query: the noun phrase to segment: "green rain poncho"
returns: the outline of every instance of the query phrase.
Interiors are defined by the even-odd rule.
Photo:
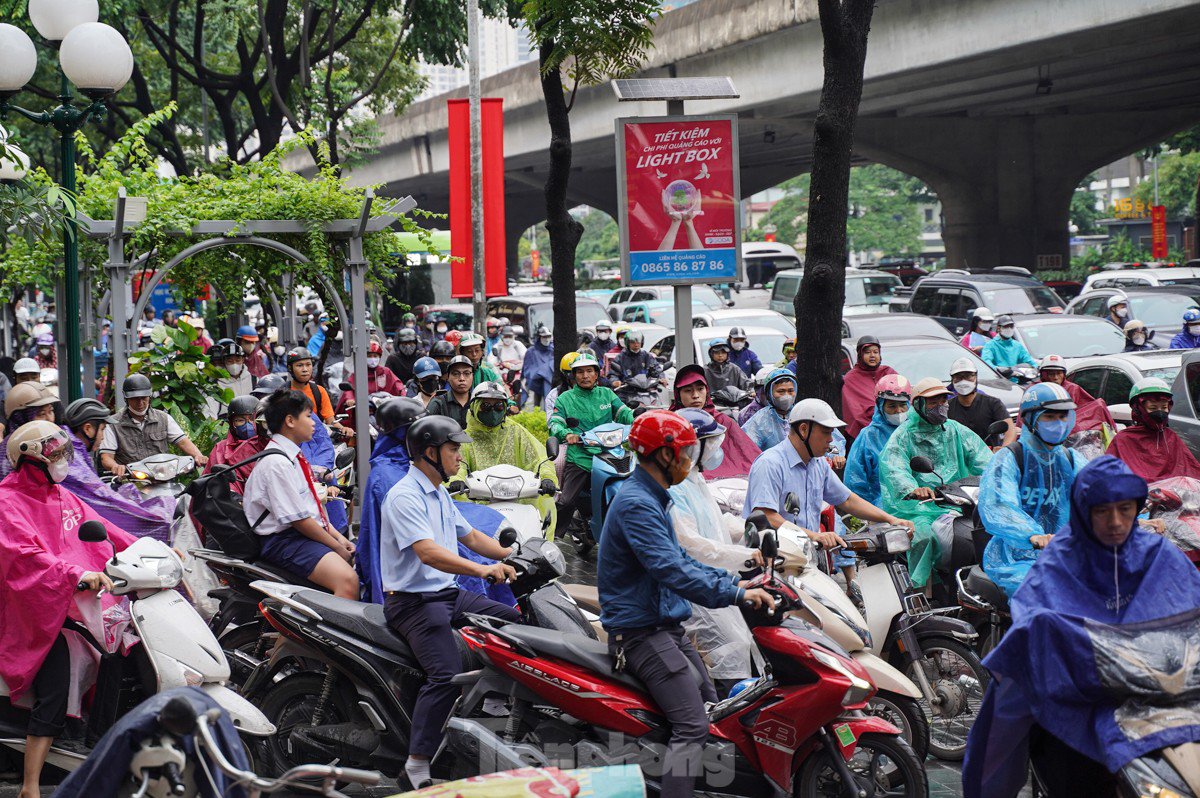
[[[936,475],[914,473],[908,465],[912,457],[923,456],[931,459],[935,471],[948,483],[969,476],[979,476],[993,454],[979,436],[958,422],[949,419],[942,425],[929,424],[915,410],[892,435],[879,457],[880,500],[882,509],[896,516],[913,521],[915,531],[908,559],[911,581],[920,587],[926,584],[939,555],[939,546],[932,528],[933,520],[950,511],[936,505],[902,498],[920,487],[937,487],[942,483]]]
[[[460,448],[463,459],[457,474],[451,479],[464,480],[468,473],[505,463],[537,474],[539,479],[549,479],[558,484],[554,462],[546,460],[545,449],[527,429],[509,418],[496,427],[488,427],[479,420],[476,411],[478,403],[473,401],[468,412],[465,430],[473,441]],[[543,519],[555,509],[554,496],[540,496],[535,499],[521,499],[521,503],[529,503],[537,507]],[[552,517],[550,529],[554,529],[555,521]]]

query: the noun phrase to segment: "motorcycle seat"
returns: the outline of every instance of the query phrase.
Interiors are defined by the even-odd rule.
[[[272,564],[260,559],[253,561],[254,567],[271,573],[275,575],[281,583],[301,586],[322,592],[328,592],[327,589],[315,583],[311,582],[302,576],[276,565]]]
[[[971,568],[964,583],[965,587],[991,604],[999,611],[1007,613],[1009,611],[1008,598],[1004,591],[990,579],[978,564]]]
[[[295,594],[294,598],[316,610],[325,622],[364,640],[371,642],[414,664],[416,659],[410,647],[404,639],[391,630],[387,623],[383,607],[377,604],[360,602],[341,598],[325,592],[306,591]]]
[[[609,652],[607,644],[580,634],[571,634],[530,626],[511,624],[504,627],[505,633],[520,641],[539,654],[557,658],[595,672],[630,688],[645,692],[645,685],[635,676],[626,670],[614,671],[614,656]],[[692,667],[692,672],[698,683],[702,677]]]

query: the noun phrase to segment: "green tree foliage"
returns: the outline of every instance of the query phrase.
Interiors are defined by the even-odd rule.
[[[10,236],[22,239],[26,248],[52,243],[63,232],[65,220],[75,214],[75,198],[57,185],[48,185],[19,180],[8,184],[0,184],[0,252],[4,249]],[[4,128],[0,127],[0,164],[19,169],[25,165],[21,157],[22,151],[9,139]]]
[[[1158,191],[1160,204],[1165,205],[1168,219],[1175,219],[1195,214],[1196,210],[1197,187],[1200,180],[1200,150],[1184,153],[1167,153],[1159,157],[1158,172]],[[1146,180],[1138,184],[1134,192],[1134,198],[1150,204],[1154,198],[1154,180]]]
[[[805,231],[807,220],[809,185],[809,174],[804,174],[781,183],[779,187],[784,193],[783,197],[773,205],[756,226],[747,232],[746,240],[765,240],[765,228],[774,225],[776,241],[793,246],[798,246]]]
[[[1090,189],[1090,184],[1096,180],[1095,175],[1089,175],[1078,186],[1072,196],[1069,211],[1069,217],[1070,223],[1076,226],[1078,235],[1094,235],[1104,232],[1097,221],[1104,215],[1102,210],[1097,209],[1096,202],[1096,196]]]
[[[917,203],[924,200],[924,185],[921,181],[883,165],[873,164],[851,169],[849,194],[850,212],[847,224],[847,232],[851,250],[880,252],[886,255],[917,255],[921,250],[922,217]]]
[[[217,380],[228,375],[226,371],[212,364],[197,341],[199,332],[189,324],[181,324],[176,328],[158,324],[152,331],[151,336],[154,346],[131,354],[129,358],[129,373],[141,373],[149,378],[157,396],[156,406],[171,415],[187,429],[197,420],[205,417],[204,411],[208,398],[214,398],[225,405],[233,399],[232,390],[217,387]]]

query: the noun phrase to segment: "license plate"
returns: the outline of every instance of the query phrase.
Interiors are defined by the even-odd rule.
[[[847,724],[842,724],[835,727],[835,733],[841,745],[844,747],[854,744],[855,738],[852,728]]]

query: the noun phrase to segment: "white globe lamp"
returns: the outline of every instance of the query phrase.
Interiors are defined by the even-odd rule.
[[[84,94],[94,99],[101,99],[117,92],[128,82],[133,70],[133,56],[129,45],[118,31],[108,25],[97,22],[88,22],[74,27],[62,41],[59,55],[61,68],[68,79]]]
[[[64,40],[68,33],[80,24],[97,22],[99,15],[98,0],[29,0],[28,7],[29,18],[41,36],[52,43]]]
[[[37,67],[37,54],[33,42],[25,32],[10,24],[0,23],[0,95],[11,95],[21,90],[31,79]]]

